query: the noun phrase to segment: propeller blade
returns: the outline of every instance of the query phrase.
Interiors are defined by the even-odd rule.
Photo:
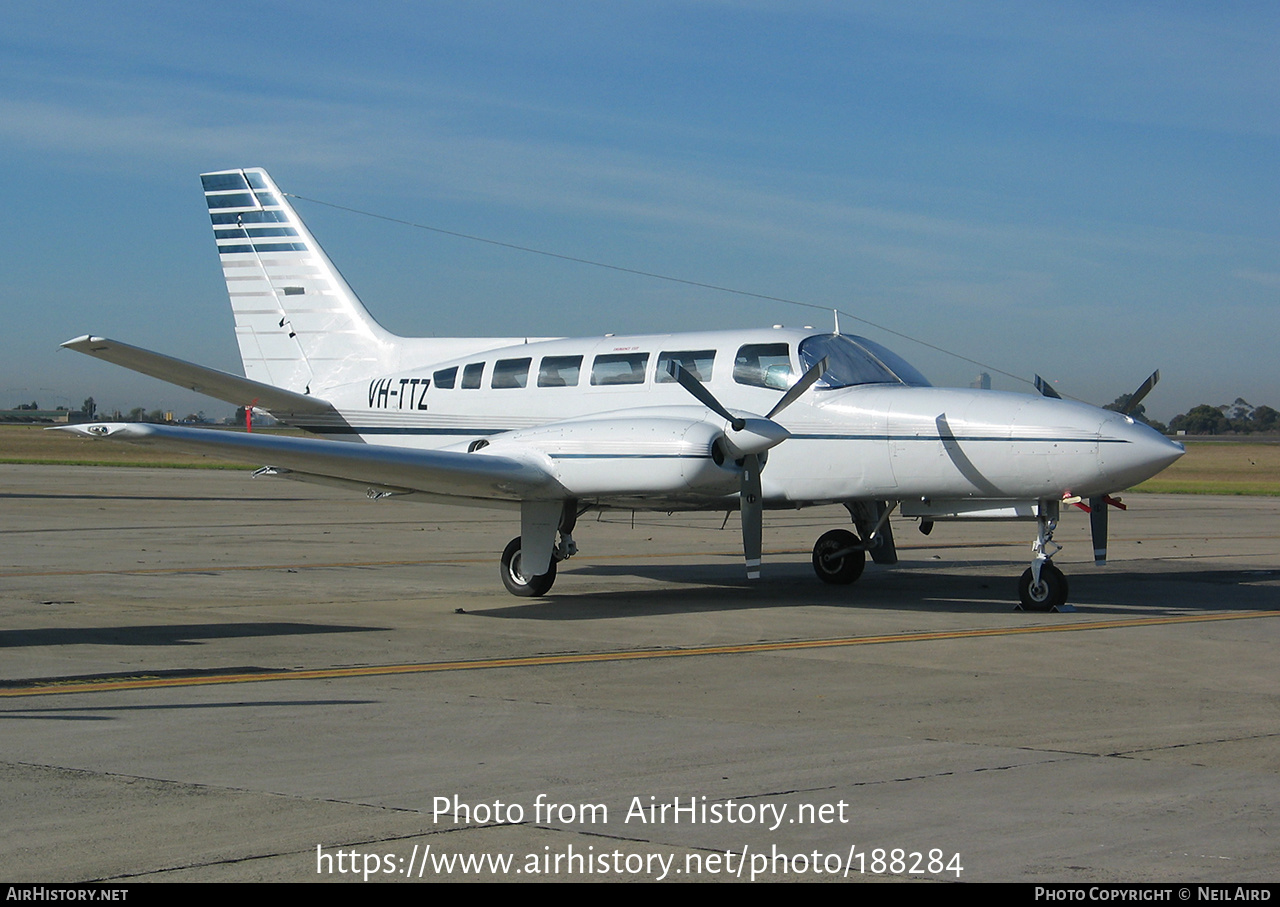
[[[682,387],[709,409],[729,422],[735,431],[741,431],[745,426],[745,420],[740,417],[733,416],[711,393],[708,389],[677,362],[673,359],[669,363],[670,374],[679,382]]]
[[[1034,385],[1037,391],[1046,397],[1057,399],[1061,399],[1061,395],[1047,382],[1041,376],[1036,373]]]
[[[740,508],[744,554],[747,576],[749,580],[759,579],[762,554],[762,530],[763,516],[761,478],[761,458],[757,453],[744,457],[740,494]]]
[[[1106,565],[1108,540],[1108,499],[1104,496],[1089,498],[1091,535],[1094,549],[1095,564],[1099,566]]]
[[[772,419],[802,396],[827,370],[830,357],[825,357],[809,368],[804,374],[784,395],[765,417],[768,419]]]
[[[790,435],[771,418],[803,395],[826,370],[829,361],[825,358],[809,369],[783,396],[764,419],[753,416],[750,420],[732,415],[701,383],[674,360],[669,363],[670,374],[681,386],[710,410],[729,422],[735,434],[723,436],[723,442],[742,465],[740,484],[740,511],[747,578],[751,580],[759,579],[762,556],[763,512],[761,473],[763,465],[762,453],[786,439]]]
[[[1129,415],[1141,402],[1160,380],[1160,374],[1158,368],[1143,383],[1128,400],[1125,405],[1120,411],[1124,415]]]

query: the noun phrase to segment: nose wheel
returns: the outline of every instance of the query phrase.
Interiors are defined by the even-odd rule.
[[[1039,582],[1035,580],[1032,568],[1028,568],[1021,577],[1019,583],[1019,599],[1024,610],[1045,612],[1064,607],[1070,590],[1067,579],[1057,567],[1047,561],[1041,564]]]

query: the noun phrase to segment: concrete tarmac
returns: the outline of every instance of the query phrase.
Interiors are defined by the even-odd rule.
[[[574,535],[581,548],[545,599],[514,599],[500,585],[496,558],[519,527],[516,513],[361,499],[346,492],[235,472],[0,465],[0,879],[47,881],[436,880],[671,880],[1276,881],[1280,862],[1280,683],[1280,499],[1126,495],[1129,511],[1111,515],[1111,564],[1093,567],[1085,514],[1065,513],[1058,535],[1075,613],[1015,612],[1016,580],[1029,561],[1034,523],[939,524],[928,538],[895,519],[901,564],[869,568],[854,587],[826,587],[812,576],[809,550],[821,532],[848,524],[842,507],[765,514],[765,579],[746,585],[736,515],[628,514],[584,517]]]

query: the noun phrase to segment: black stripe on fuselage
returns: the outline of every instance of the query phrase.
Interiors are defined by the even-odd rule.
[[[986,442],[1017,443],[1132,443],[1126,439],[1087,437],[1037,437],[1021,436],[1007,437],[985,436],[937,436],[869,434],[796,433],[789,437],[793,440],[868,441],[873,442]],[[300,428],[319,434],[406,435],[435,436],[443,435],[458,436],[494,435],[531,427],[509,428],[420,427],[366,426],[312,426],[301,423],[294,423]]]
[[[617,454],[577,454],[549,453],[548,456],[553,459],[712,459],[709,454]]]

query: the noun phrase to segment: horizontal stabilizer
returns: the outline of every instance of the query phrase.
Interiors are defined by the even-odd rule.
[[[189,362],[109,339],[85,335],[66,342],[61,346],[239,406],[255,406],[277,414],[304,414],[315,415],[336,413],[327,401]]]
[[[420,450],[326,440],[140,423],[87,423],[54,428],[90,437],[125,441],[210,455],[240,462],[267,464],[278,469],[364,484],[377,488],[488,500],[560,499],[565,493],[546,471],[535,464],[511,457],[458,451]]]

